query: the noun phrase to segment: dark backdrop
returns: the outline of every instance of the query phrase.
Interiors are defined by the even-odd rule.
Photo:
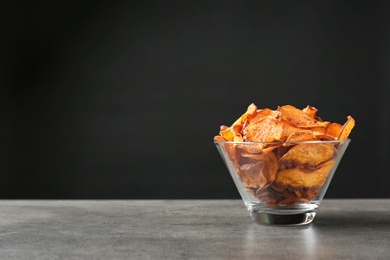
[[[357,124],[351,136],[352,141],[335,176],[326,196],[346,198],[361,197],[390,197],[388,163],[389,149],[390,53],[389,4],[385,1],[357,1],[348,3],[341,1],[302,2],[288,1],[78,1],[17,2],[2,7],[1,90],[1,133],[0,198],[121,198],[125,199],[176,198],[240,198],[212,141],[221,124],[229,125],[244,112],[250,103],[274,109],[279,105],[290,104],[302,108],[309,104],[318,108],[323,119],[344,123],[350,113],[356,120]]]

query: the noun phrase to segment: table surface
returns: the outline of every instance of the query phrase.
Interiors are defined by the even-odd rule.
[[[364,200],[324,200],[313,223],[305,226],[285,227],[260,225],[253,223],[241,200],[113,200],[93,201],[77,200],[73,201],[41,200],[0,200],[0,257],[6,259],[83,259],[87,258],[100,259],[227,259],[361,259],[390,259],[390,199]]]

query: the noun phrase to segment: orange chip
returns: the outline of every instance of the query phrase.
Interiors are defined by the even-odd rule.
[[[275,179],[276,177],[276,173],[278,169],[278,162],[276,157],[274,153],[268,153],[270,154],[265,154],[265,158],[264,160],[266,167],[267,172],[264,172],[264,176],[266,177],[268,183],[272,183]]]
[[[231,127],[235,133],[240,133],[248,117],[249,117],[256,113],[257,108],[252,102],[252,104],[248,106],[247,111],[238,119],[233,123]]]
[[[309,189],[305,192],[304,197],[305,197],[309,200],[311,200],[315,198],[319,195],[319,188],[311,188],[313,189]]]
[[[297,142],[304,141],[315,140],[315,137],[313,136],[313,132],[309,130],[302,130],[300,131],[291,133],[288,137],[286,141],[287,142]]]
[[[263,153],[255,155],[250,159],[255,159],[254,163],[250,163],[242,164],[238,166],[238,174],[242,183],[246,188],[250,188],[261,189],[268,187],[275,179],[277,170],[277,161],[276,156],[272,153],[266,155]]]
[[[296,108],[296,107],[289,105],[284,105],[286,106],[278,107],[278,111],[282,112],[281,113],[281,119],[285,120],[289,122],[295,126],[301,128],[325,127],[329,126],[329,122],[322,122],[314,118],[313,118],[308,114],[301,110]]]
[[[326,134],[322,132],[318,132],[310,130],[301,130],[291,134],[287,139],[286,142],[300,142],[304,141],[321,140],[334,140],[335,138],[333,136]],[[288,146],[291,144],[284,144],[284,146]]]
[[[320,187],[324,184],[326,180],[328,175],[333,167],[335,160],[332,159],[328,161],[321,165],[321,167],[313,171],[308,172],[304,170],[297,168],[292,168],[284,170],[279,172],[275,180],[276,184],[281,187],[287,187],[292,190],[296,189],[300,189],[304,188],[304,189]]]
[[[315,132],[323,133],[326,134],[327,128],[323,127],[314,127],[307,130],[309,130]]]
[[[342,125],[341,125],[337,123],[332,123],[327,127],[326,132],[327,134],[333,136],[337,140],[340,135],[342,129]]]
[[[226,141],[223,137],[219,135],[220,136],[216,136],[215,135],[214,140],[220,142]]]
[[[242,150],[246,152],[242,152],[242,154],[246,154],[244,153],[251,154],[258,154],[262,153],[263,148],[263,144],[246,144],[240,145],[241,144],[237,145],[237,148]]]
[[[309,143],[305,144],[298,144],[293,147],[285,154],[282,157],[279,161],[279,164],[288,167],[286,168],[295,167],[311,169],[316,167],[320,164],[332,158],[335,154],[334,146],[332,144],[314,143]]]
[[[281,145],[268,145],[265,149],[265,144],[261,143],[257,143],[249,144],[250,143],[243,145],[237,145],[237,148],[239,148],[246,151],[247,153],[247,155],[246,156],[244,152],[242,155],[247,157],[251,157],[255,156],[252,154],[257,154],[262,153],[267,154],[280,146]]]
[[[240,165],[239,169],[238,174],[243,185],[247,188],[262,188],[267,182],[266,178],[261,173],[264,167],[264,163],[261,161],[256,162],[258,163]]]
[[[273,119],[268,118],[264,118],[254,123],[249,122],[249,123],[243,132],[245,137],[246,137],[246,141],[253,142],[272,142],[280,140],[282,136],[283,132],[283,125],[280,121]]]
[[[265,148],[263,148],[262,152],[265,154],[267,154],[273,151],[273,150],[282,146],[281,144],[272,144],[274,145],[269,145]]]
[[[302,131],[302,129],[296,127],[292,124],[287,121],[283,120],[281,120],[281,121],[283,125],[283,131],[281,139],[279,141],[283,142],[287,140],[289,136],[297,132]]]
[[[346,140],[351,132],[355,125],[355,120],[350,116],[346,117],[348,118],[347,122],[344,124],[341,130],[340,134],[338,138],[340,140]]]
[[[247,109],[247,111],[238,119],[233,123],[231,127],[223,126],[221,126],[220,131],[220,135],[227,141],[242,142],[243,138],[241,134],[242,129],[246,122],[247,118],[256,113],[257,107],[252,103]]]
[[[275,194],[272,192],[262,189],[258,190],[256,190],[254,194],[258,199],[264,203],[266,203],[270,205],[275,205],[280,201],[280,197],[279,197]]]
[[[264,108],[266,109],[258,109],[255,114],[254,112],[252,115],[252,117],[248,118],[249,122],[253,124],[265,118],[275,119],[279,119],[280,115],[280,113],[279,111],[275,111],[268,108]]]
[[[220,128],[220,132],[219,132],[221,136],[222,136],[224,140],[229,141],[234,141],[234,135],[230,128],[226,126],[222,125]]]
[[[320,140],[335,140],[335,138],[331,135],[325,133],[313,131],[313,135],[315,139]]]
[[[316,114],[318,110],[314,107],[308,105],[307,107],[302,110],[304,112],[314,119],[316,116]]]

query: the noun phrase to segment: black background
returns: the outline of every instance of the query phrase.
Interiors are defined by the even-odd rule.
[[[386,1],[317,1],[311,2],[273,1],[50,1],[37,3],[32,1],[23,3],[18,2],[2,7],[1,90],[1,139],[0,198],[104,199],[201,198],[239,198],[238,193],[213,143],[213,136],[218,134],[220,124],[231,125],[253,101],[258,107],[276,109],[278,105],[290,104],[302,108],[309,104],[319,109],[319,115],[326,120],[344,123],[347,115],[352,115],[357,123],[350,137],[352,141],[337,171],[326,196],[343,198],[390,197],[388,162],[389,157],[390,46],[389,5]]]

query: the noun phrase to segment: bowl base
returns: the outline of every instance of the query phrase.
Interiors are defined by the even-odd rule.
[[[304,225],[309,224],[313,221],[316,214],[317,213],[313,211],[295,214],[277,214],[264,212],[260,212],[256,210],[252,210],[254,211],[250,211],[250,215],[254,222],[258,224],[267,225],[287,226],[298,225]]]

